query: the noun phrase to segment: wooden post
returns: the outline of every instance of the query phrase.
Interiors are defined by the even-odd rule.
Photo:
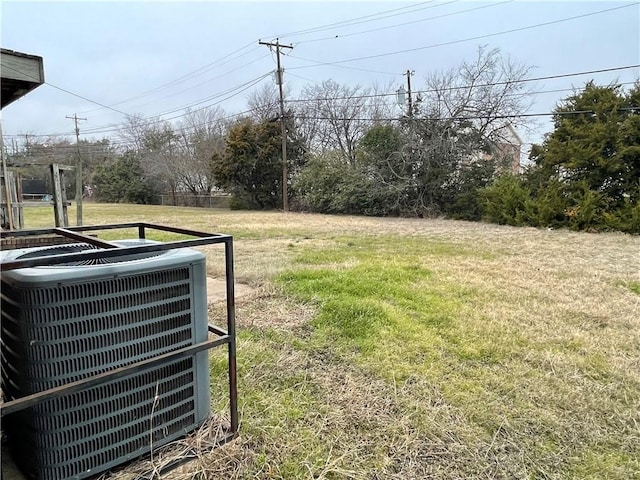
[[[66,188],[64,174],[65,170],[71,170],[63,167],[60,170],[60,180],[62,196],[62,209],[63,215],[64,227],[69,227],[68,211],[68,207],[69,203],[67,200]]]
[[[20,172],[16,172],[16,201],[17,205],[18,225],[19,230],[24,228],[24,207],[23,202],[24,202],[22,182],[22,176]]]
[[[2,126],[0,122],[0,153],[2,168],[2,175],[4,178],[5,209],[6,215],[7,220],[8,218],[8,225],[10,230],[14,229],[14,225],[13,214],[9,184],[9,180],[10,181],[7,169],[3,135],[2,134]]]
[[[50,164],[53,186],[53,195],[55,227],[68,226],[64,221],[63,208],[65,201],[61,184],[61,178],[59,166],[58,164]]]

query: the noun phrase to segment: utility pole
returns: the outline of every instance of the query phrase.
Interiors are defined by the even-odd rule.
[[[280,120],[281,126],[282,148],[283,176],[283,211],[288,212],[288,183],[287,160],[287,152],[286,143],[287,139],[285,122],[284,107],[283,80],[283,69],[281,68],[280,55],[280,49],[283,48],[293,49],[293,45],[282,45],[277,38],[275,43],[259,41],[259,45],[267,45],[271,50],[271,47],[275,47],[276,51],[277,65],[277,73],[276,80],[279,87]]]
[[[76,172],[76,192],[75,197],[77,213],[77,220],[76,222],[78,226],[82,226],[82,216],[83,218],[82,209],[83,183],[82,162],[80,151],[79,138],[80,131],[78,125],[78,120],[88,120],[85,118],[80,118],[75,114],[72,116],[66,116],[66,118],[74,120],[75,124],[76,143],[77,149]]]
[[[411,92],[411,80],[410,82],[411,76],[415,75],[415,71],[409,70],[407,70],[403,75],[407,75],[407,83],[408,105],[408,117],[412,119],[413,113],[412,99]]]

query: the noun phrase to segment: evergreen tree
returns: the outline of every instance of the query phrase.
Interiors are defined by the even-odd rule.
[[[619,86],[600,87],[591,82],[585,86],[583,91],[571,96],[556,109],[554,117],[554,130],[544,142],[538,162],[544,169],[561,177],[571,190],[579,190],[584,186],[603,195],[613,208],[618,207],[627,194],[636,197],[640,169],[640,105],[632,105],[632,96],[639,96],[640,86],[635,86],[633,91],[626,95]]]
[[[231,127],[227,135],[223,153],[214,153],[212,161],[212,172],[218,186],[234,194],[236,206],[256,208],[276,208],[282,205],[282,167],[281,144],[281,128],[277,122],[264,121],[259,123],[247,119]],[[288,171],[296,171],[304,156],[302,148],[299,142],[289,139],[288,146]]]
[[[577,229],[599,229],[614,228],[626,231],[637,231],[631,223],[635,208],[640,210],[640,85],[636,84],[629,92],[624,92],[619,85],[599,86],[590,81],[582,91],[570,96],[556,108],[554,116],[554,131],[549,134],[541,146],[533,147],[531,156],[537,165],[529,174],[531,190],[538,201],[545,197],[549,200],[548,190],[561,186],[562,196],[555,195],[557,209],[563,209],[566,226]],[[557,219],[559,211],[551,215]]]
[[[97,191],[97,198],[101,201],[116,203],[118,202],[146,204],[151,203],[153,196],[153,190],[148,180],[144,175],[140,163],[139,158],[132,152],[128,152],[111,161],[108,161],[98,166],[94,175],[93,181]]]

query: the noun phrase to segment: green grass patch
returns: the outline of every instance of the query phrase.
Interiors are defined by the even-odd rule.
[[[405,264],[419,266],[431,256],[440,257],[454,257],[493,258],[493,254],[479,249],[472,249],[465,245],[453,243],[429,240],[422,238],[410,238],[393,235],[362,237],[343,236],[331,239],[334,245],[324,248],[303,249],[295,258],[295,262],[304,265],[333,265],[346,263],[359,260],[364,261],[379,259],[387,265],[392,263],[392,257]]]
[[[310,471],[321,470],[332,448],[319,433],[322,429],[323,416],[327,413],[329,407],[305,366],[304,355],[289,346],[294,338],[289,334],[271,330],[243,329],[238,336],[238,373],[240,396],[240,411],[243,437],[252,439],[260,445],[251,461],[251,467],[257,471],[270,470],[275,478],[305,478]],[[225,352],[214,350],[211,361],[212,393],[215,409],[222,410],[227,407],[226,401],[227,377]],[[272,448],[273,444],[278,446],[276,452]]]
[[[635,468],[635,474],[632,478],[638,478],[640,475],[640,459],[635,455],[638,453],[636,448],[636,452],[612,451],[601,452],[590,450],[586,451],[566,478],[570,478],[578,480],[599,480],[605,478],[624,478],[631,472],[630,467]]]
[[[597,412],[612,405],[600,402],[590,389],[626,380],[618,376],[605,355],[594,352],[584,355],[585,345],[579,339],[565,338],[542,341],[523,335],[516,326],[485,316],[486,302],[494,302],[501,307],[498,294],[490,290],[480,292],[470,286],[444,280],[432,266],[449,262],[481,261],[494,257],[481,251],[443,242],[429,242],[424,239],[356,238],[337,238],[325,248],[303,248],[294,259],[295,268],[278,276],[277,280],[288,295],[316,305],[318,310],[308,341],[296,343],[299,349],[331,359],[332,363],[353,365],[395,387],[417,380],[424,395],[436,388],[443,403],[463,414],[465,426],[458,433],[474,439],[465,441],[487,448],[483,460],[503,458],[506,463],[496,471],[515,477],[520,475],[517,464],[531,472],[532,478],[545,478],[547,466],[569,474],[575,466],[575,461],[564,456],[566,444],[577,437],[575,448],[606,464],[615,456],[615,446],[592,442],[591,428],[609,428],[596,419],[591,426],[579,425],[586,411]],[[418,414],[415,427],[427,436],[439,430]],[[575,409],[577,397],[590,403],[582,409]],[[617,408],[628,411],[628,400],[621,400]],[[519,451],[500,452],[515,442]],[[624,456],[625,466],[621,471],[628,471],[630,457]],[[585,451],[581,442],[590,445]],[[574,409],[582,412],[566,414]]]
[[[473,304],[474,291],[462,285],[455,285],[438,278],[427,266],[431,258],[477,256],[482,252],[463,249],[453,244],[433,243],[424,240],[403,242],[387,238],[339,238],[335,245],[324,249],[306,249],[294,259],[299,267],[279,276],[278,281],[288,293],[305,302],[317,304],[318,314],[312,322],[314,333],[310,345],[321,349],[332,344],[339,345],[343,354],[355,350],[356,354],[351,359],[373,372],[393,381],[403,381],[412,375],[433,370],[432,363],[450,355],[458,361],[487,363],[499,361],[502,353],[496,344],[465,330],[463,319],[465,311]]]
[[[632,281],[627,283],[627,288],[632,292],[638,295],[640,295],[640,282],[634,281]]]

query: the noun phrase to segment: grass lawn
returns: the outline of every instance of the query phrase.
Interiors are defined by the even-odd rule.
[[[520,228],[441,220],[370,218],[270,212],[239,212],[170,207],[85,204],[85,224],[146,221],[234,235],[237,280],[255,287],[255,293],[239,302],[237,314],[241,435],[236,441],[192,463],[173,478],[240,479],[471,479],[640,479],[640,238],[616,234],[593,234]],[[211,358],[214,408],[224,410],[225,375],[222,351]],[[25,211],[26,227],[51,226],[53,213],[42,207]],[[212,275],[222,272],[222,258],[213,247],[205,247]],[[223,313],[212,307],[212,320]]]

